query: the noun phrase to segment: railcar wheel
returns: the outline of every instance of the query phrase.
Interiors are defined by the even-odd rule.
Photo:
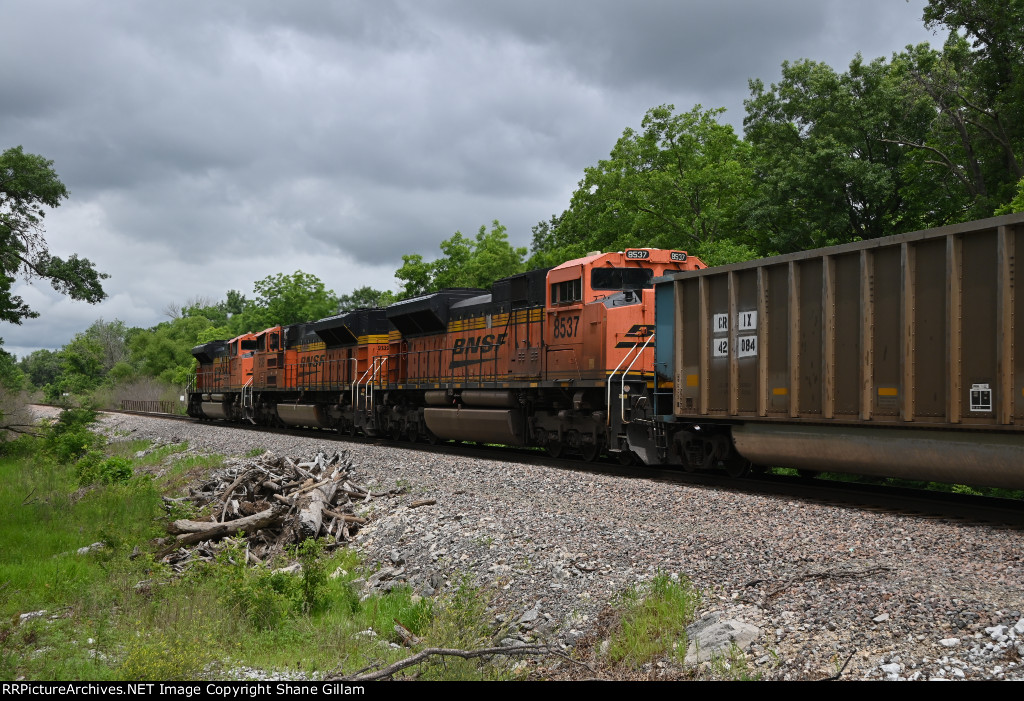
[[[597,443],[584,443],[581,448],[582,457],[585,462],[593,462],[597,459],[601,452],[601,446]]]
[[[564,452],[564,444],[560,441],[548,441],[545,448],[549,456],[556,459],[560,458]]]
[[[618,457],[620,465],[625,466],[631,466],[639,464],[639,460],[635,453],[629,450],[623,450],[619,452]]]
[[[749,461],[737,456],[723,461],[723,467],[727,475],[731,478],[740,478],[745,476],[750,473],[751,465]]]

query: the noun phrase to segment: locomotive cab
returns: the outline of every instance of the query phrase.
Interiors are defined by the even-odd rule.
[[[228,341],[214,341],[194,347],[192,353],[198,364],[195,381],[189,392],[189,415],[199,418],[218,419],[242,419],[242,392],[251,390],[253,357],[256,347],[256,334],[244,334]]]

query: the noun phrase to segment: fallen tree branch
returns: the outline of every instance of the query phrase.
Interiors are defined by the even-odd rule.
[[[783,580],[779,586],[765,594],[765,602],[778,596],[788,588],[794,584],[805,581],[817,579],[848,579],[859,578],[890,571],[891,567],[881,566],[874,566],[860,570],[850,570],[846,571],[833,569],[807,573]],[[762,580],[755,580],[752,584]]]
[[[251,468],[240,473],[234,481],[224,492],[221,499],[224,505],[219,519],[220,522],[224,522],[231,496],[236,488],[243,483],[243,482],[253,470]]]
[[[267,525],[264,520],[270,518],[272,523],[278,515],[283,514],[284,509],[275,506],[252,515],[227,522],[195,521],[184,519],[180,519],[173,522],[169,528],[170,532],[176,534],[203,533],[215,530],[220,526],[224,526],[232,532],[257,530]]]
[[[196,544],[206,540],[218,540],[232,534],[240,532],[247,534],[278,523],[284,518],[287,509],[279,507],[273,507],[252,516],[223,523],[205,522],[186,522],[192,524],[205,524],[211,527],[199,531],[183,533],[177,536],[173,542],[158,553],[157,560],[162,559],[179,547]]]
[[[856,654],[857,650],[855,648],[850,654],[842,666],[836,674],[819,680],[817,681],[834,681],[839,680],[852,658]]]
[[[333,518],[339,519],[349,523],[354,523],[362,525],[366,524],[368,520],[360,517],[331,510],[325,509],[322,510],[324,514]]]
[[[549,654],[550,650],[547,645],[524,645],[520,646],[506,646],[473,650],[465,650],[445,648],[428,648],[410,657],[392,664],[378,671],[366,674],[357,673],[351,676],[338,677],[330,680],[352,682],[373,681],[387,678],[404,669],[416,665],[433,656],[448,657],[458,657],[467,659],[498,655],[512,656],[523,655],[542,655]]]
[[[324,505],[329,504],[338,485],[328,480],[311,489],[311,497],[309,503],[299,511],[299,530],[304,538],[316,538],[321,530]]]

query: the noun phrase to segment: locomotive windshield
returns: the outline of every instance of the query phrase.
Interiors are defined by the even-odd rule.
[[[646,268],[594,268],[591,275],[591,289],[596,290],[636,290],[653,288],[653,270]]]

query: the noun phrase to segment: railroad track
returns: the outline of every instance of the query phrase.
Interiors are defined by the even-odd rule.
[[[770,474],[735,479],[720,473],[686,472],[676,467],[646,466],[624,466],[610,459],[591,462],[570,458],[553,458],[536,449],[451,442],[433,443],[403,441],[398,443],[380,437],[350,436],[323,429],[281,428],[217,422],[210,425],[266,434],[312,437],[367,445],[398,446],[404,449],[548,467],[563,470],[596,473],[625,478],[657,480],[681,485],[742,492],[860,509],[877,510],[920,517],[953,519],[1014,528],[1024,527],[1024,501],[895,486]],[[187,416],[142,411],[108,410],[104,413],[122,414],[206,424]]]

